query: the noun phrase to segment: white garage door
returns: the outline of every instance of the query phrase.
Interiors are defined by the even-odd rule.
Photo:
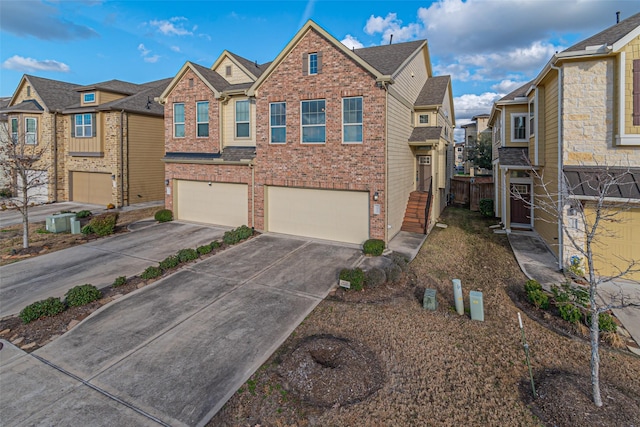
[[[274,187],[267,187],[267,225],[268,231],[360,244],[369,238],[369,197],[368,192],[343,191]]]
[[[48,202],[48,175],[47,171],[33,170],[26,170],[26,184],[28,199],[28,203],[44,203]],[[21,200],[24,186],[22,177],[19,173],[17,176],[17,195]]]
[[[235,227],[248,224],[248,184],[212,183],[201,181],[195,181],[177,180],[175,185],[176,199],[175,215],[179,219],[197,222]]]

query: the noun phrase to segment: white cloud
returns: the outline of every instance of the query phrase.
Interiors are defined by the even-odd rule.
[[[181,17],[174,17],[167,20],[153,20],[148,23],[153,27],[156,27],[162,34],[171,36],[174,35],[178,36],[193,35],[193,32],[186,29],[179,23],[188,19]]]
[[[390,13],[384,18],[380,17],[370,16],[364,28],[365,33],[372,35],[380,33],[382,36],[382,43],[388,43],[391,39],[392,35],[395,42],[400,42],[412,40],[418,37],[422,31],[422,26],[418,23],[411,23],[405,26],[402,26],[402,21],[398,19],[396,13]]]
[[[491,89],[499,93],[507,94],[511,92],[526,83],[522,81],[514,81],[509,79],[505,79],[496,84],[492,85]]]
[[[171,46],[170,49],[174,52],[179,52],[177,53],[181,52],[181,50],[179,46]]]
[[[343,40],[340,42],[350,49],[359,49],[364,47],[364,45],[356,38],[349,34],[347,34]]]
[[[145,62],[150,63],[155,63],[159,60],[160,56],[158,55],[154,55],[152,56],[146,56],[143,58]]]
[[[143,58],[144,61],[148,63],[155,63],[160,59],[160,55],[150,55],[152,51],[151,50],[146,48],[144,44],[140,43],[137,48]]]
[[[148,55],[151,51],[147,49],[146,48],[144,44],[140,43],[137,48],[141,53],[142,56],[144,56]]]
[[[465,119],[469,119],[476,115],[481,114],[490,113],[494,101],[500,99],[503,95],[498,93],[490,92],[486,92],[479,95],[473,94],[466,94],[454,98],[454,106],[457,124],[463,123]]]
[[[15,55],[2,62],[2,68],[18,71],[26,72],[41,71],[68,72],[70,71],[70,67],[66,64],[55,60],[38,60],[31,58],[27,58]]]

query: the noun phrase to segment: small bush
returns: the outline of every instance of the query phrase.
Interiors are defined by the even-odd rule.
[[[533,289],[526,293],[529,300],[536,308],[545,309],[545,310],[549,308],[549,296],[541,289]]]
[[[587,290],[581,287],[577,286],[573,286],[569,283],[565,283],[560,286],[562,287],[554,286],[552,287],[552,291],[556,302],[559,303],[571,302],[578,306],[585,307],[589,304],[589,295]]]
[[[558,306],[559,313],[561,318],[574,324],[579,322],[582,318],[582,313],[580,309],[571,303],[565,303]]]
[[[211,242],[210,246],[212,249],[213,250],[220,248],[222,245],[218,240]]]
[[[252,236],[253,234],[253,230],[247,226],[243,225],[235,229],[225,232],[223,236],[223,242],[228,245],[233,245]]]
[[[112,285],[114,287],[118,287],[126,284],[127,283],[127,279],[126,276],[118,276],[114,281]]]
[[[75,307],[85,305],[96,300],[100,299],[102,295],[100,290],[99,290],[94,286],[90,284],[86,284],[73,287],[67,292],[65,296],[65,300],[66,304],[70,307]]]
[[[87,210],[82,210],[77,213],[76,214],[76,218],[80,219],[89,217],[92,215],[91,211]]]
[[[485,198],[479,200],[479,210],[482,215],[486,217],[494,217],[494,203],[493,199]]]
[[[363,250],[364,254],[368,255],[379,256],[383,253],[385,246],[384,241],[379,239],[369,239],[364,242],[363,246]]]
[[[31,304],[24,308],[19,314],[19,318],[26,324],[43,317],[50,317],[65,311],[66,307],[65,303],[58,298],[51,297],[44,300],[38,301]]]
[[[401,267],[397,264],[394,263],[386,267],[385,270],[386,277],[388,282],[395,283],[400,279],[402,275],[402,271]]]
[[[51,232],[47,230],[45,229],[47,228],[38,228],[36,231],[36,233],[41,234],[50,234]]]
[[[393,253],[390,258],[394,263],[400,267],[401,271],[406,272],[408,269],[409,264],[408,259],[408,258],[403,255],[399,253]]]
[[[242,225],[235,230],[238,235],[240,238],[240,240],[244,240],[247,239],[253,235],[253,230],[247,226],[246,225]]]
[[[199,257],[198,252],[194,249],[183,249],[179,251],[176,255],[181,263],[188,262],[196,259]]]
[[[90,224],[87,224],[81,228],[81,233],[85,235],[88,235],[93,233],[93,230]]]
[[[6,187],[0,189],[0,198],[8,198],[12,197],[12,193],[10,189],[11,188]]]
[[[599,313],[599,330],[602,332],[616,332],[617,329],[617,325],[615,321],[613,316],[608,313]],[[591,314],[589,314],[586,319],[586,323],[589,327],[591,324]]]
[[[341,280],[345,280],[350,282],[350,289],[353,290],[359,291],[363,289],[364,279],[365,278],[363,270],[359,268],[352,269],[342,269],[339,276]]]
[[[196,249],[198,253],[198,254],[202,255],[210,253],[212,250],[211,246],[209,245],[202,245],[204,246],[200,246]]]
[[[533,279],[529,279],[526,283],[524,287],[527,294],[532,291],[537,290],[542,290],[542,287],[540,283]]]
[[[162,275],[162,271],[159,267],[151,266],[144,270],[144,271],[140,276],[142,279],[147,280],[156,278]]]
[[[374,288],[386,282],[386,275],[383,269],[375,267],[373,267],[365,273],[365,277],[364,282],[366,287]]]
[[[162,209],[158,211],[154,214],[154,219],[159,222],[165,222],[172,221],[173,219],[173,215],[171,210],[166,209]]]
[[[168,270],[172,268],[177,267],[180,263],[180,258],[176,255],[171,255],[173,256],[169,256],[163,260],[159,263],[159,267],[163,270]]]
[[[118,217],[118,213],[105,213],[92,218],[87,226],[90,226],[92,232],[101,237],[109,235],[114,233]]]

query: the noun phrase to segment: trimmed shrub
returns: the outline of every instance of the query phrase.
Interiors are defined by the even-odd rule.
[[[85,235],[88,235],[93,233],[93,230],[90,224],[87,224],[81,228],[81,233]]]
[[[541,289],[533,289],[527,292],[527,296],[530,302],[537,308],[545,309],[545,310],[549,308],[549,296]]]
[[[238,235],[240,238],[240,240],[244,240],[247,239],[253,235],[253,230],[247,226],[246,225],[242,225],[235,230]]]
[[[83,285],[79,285],[72,288],[65,294],[65,300],[66,304],[70,307],[75,307],[85,305],[96,300],[100,299],[102,295],[100,290],[99,290],[94,286],[90,284]]]
[[[127,279],[126,276],[118,276],[114,281],[112,285],[114,287],[118,287],[126,284],[127,283]]]
[[[220,248],[222,245],[218,240],[211,242],[210,246],[212,249],[213,250]]]
[[[147,268],[146,268],[142,274],[140,276],[142,279],[147,280],[156,278],[162,275],[162,271],[159,267],[151,266]]]
[[[383,253],[385,246],[384,241],[379,239],[369,239],[364,242],[363,246],[363,250],[364,254],[368,255],[379,256]]]
[[[363,289],[363,285],[365,276],[363,270],[359,268],[349,269],[341,269],[340,275],[340,279],[350,282],[350,289],[359,291]]]
[[[209,245],[202,245],[204,246],[200,246],[196,249],[198,253],[198,254],[202,255],[210,253],[212,250],[211,246]]]
[[[193,260],[198,259],[199,256],[197,251],[194,249],[183,249],[179,251],[176,255],[181,263],[188,262]]]
[[[176,267],[180,264],[180,258],[175,255],[171,255],[173,256],[169,256],[163,260],[159,263],[159,267],[163,270],[167,270]]]
[[[533,279],[531,279],[526,282],[524,287],[527,294],[532,291],[537,290],[542,290],[542,287],[540,283]]]
[[[479,210],[481,214],[482,215],[486,217],[494,217],[494,203],[493,199],[488,198],[484,198],[479,200]]]
[[[364,282],[366,287],[374,288],[386,282],[386,275],[383,269],[374,267],[369,270],[365,272],[365,277]]]
[[[172,221],[173,219],[173,215],[171,210],[167,209],[162,209],[158,211],[154,214],[154,219],[159,222],[165,222]]]
[[[44,300],[38,301],[31,304],[24,308],[19,314],[19,318],[26,324],[43,317],[48,317],[53,316],[65,311],[66,307],[65,303],[58,298],[51,297]]]
[[[565,303],[558,306],[559,313],[561,318],[574,324],[579,322],[582,317],[582,313],[580,309],[571,303]]]
[[[616,332],[617,328],[617,324],[612,316],[608,313],[599,313],[599,330],[602,332]],[[586,319],[586,323],[589,327],[591,324],[591,314],[589,314]]]
[[[93,233],[101,237],[109,235],[114,233],[118,217],[118,212],[112,213],[107,213],[96,216],[91,219],[88,225]]]
[[[87,210],[82,210],[77,213],[76,214],[76,218],[80,219],[89,217],[92,215],[91,211]]]
[[[395,264],[399,266],[402,271],[405,272],[408,270],[409,262],[408,264],[408,260],[403,254],[393,252],[390,258]]]
[[[235,229],[225,232],[223,236],[223,242],[228,245],[233,245],[252,236],[253,234],[253,230],[247,226],[243,225]]]
[[[400,279],[402,275],[402,271],[401,267],[397,264],[394,263],[386,267],[385,270],[386,278],[388,282],[395,283]]]

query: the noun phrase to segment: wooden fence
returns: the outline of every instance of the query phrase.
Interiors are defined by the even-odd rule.
[[[472,211],[479,211],[479,201],[484,198],[494,199],[494,185],[492,177],[482,176],[471,177],[467,176],[455,176],[451,178],[451,199],[453,204],[459,206],[468,207]]]

